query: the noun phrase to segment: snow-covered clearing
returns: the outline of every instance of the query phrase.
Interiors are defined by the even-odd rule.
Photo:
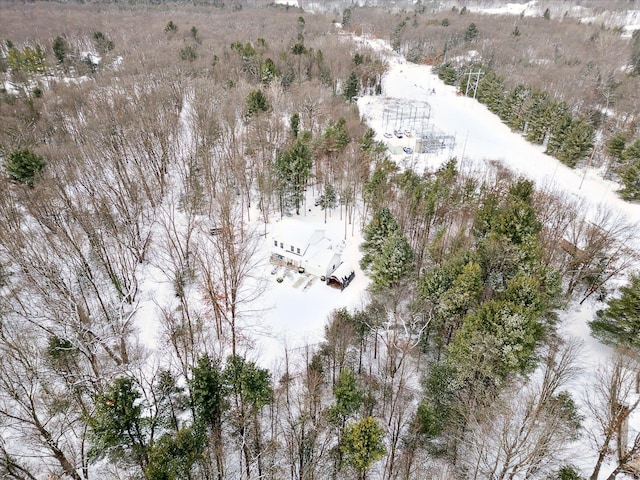
[[[457,95],[455,87],[445,85],[431,72],[431,67],[409,63],[392,53],[385,42],[376,41],[371,44],[379,50],[388,52],[389,71],[384,80],[385,97],[365,96],[358,101],[361,114],[378,133],[379,139],[398,144],[396,137],[385,139],[384,108],[389,102],[404,103],[428,102],[430,106],[430,127],[456,136],[456,144],[452,152],[444,151],[433,154],[413,154],[410,163],[417,172],[437,167],[452,156],[457,157],[462,167],[482,173],[490,170],[490,164],[497,163],[516,173],[534,181],[539,188],[568,195],[578,201],[581,208],[577,214],[583,215],[588,219],[604,208],[632,223],[640,222],[640,205],[623,201],[616,194],[617,184],[603,179],[599,170],[592,168],[570,169],[557,160],[543,153],[544,147],[530,144],[520,135],[513,132],[483,105],[470,98]],[[560,332],[568,338],[577,339],[582,345],[583,377],[576,382],[574,397],[583,404],[585,389],[593,379],[594,370],[611,356],[612,350],[591,337],[587,322],[592,319],[597,309],[603,308],[603,303],[590,299],[581,305],[571,304],[566,311],[560,313]],[[594,458],[589,447],[583,443],[576,445],[575,464],[587,473],[593,468]],[[640,419],[632,417],[630,429],[637,431],[640,427]],[[411,139],[406,137],[400,141],[410,146]],[[640,253],[640,246],[637,242],[631,247]],[[402,155],[394,155],[395,159],[407,161]],[[606,466],[601,473],[604,479],[608,474]]]
[[[377,133],[378,139],[388,142],[394,152],[391,157],[404,167],[410,167],[419,173],[427,169],[434,169],[453,156],[458,158],[462,168],[489,175],[491,165],[499,164],[517,174],[534,180],[538,187],[565,194],[580,201],[580,214],[588,218],[604,207],[623,216],[628,221],[640,221],[640,206],[622,201],[616,194],[617,184],[603,180],[598,169],[586,168],[573,170],[543,153],[543,147],[532,145],[504,125],[499,118],[473,99],[457,95],[454,87],[444,85],[427,66],[410,64],[391,52],[387,43],[382,41],[370,41],[371,45],[387,54],[390,68],[383,81],[384,96],[364,96],[357,101],[361,115]],[[353,225],[345,220],[346,214],[338,207],[332,210],[325,224],[325,212],[312,201],[317,193],[309,187],[304,207],[295,219],[315,228],[326,229],[326,235],[343,252],[343,260],[352,264],[356,275],[354,281],[343,291],[329,287],[316,277],[272,265],[269,261],[272,240],[269,234],[278,229],[279,216],[273,215],[266,229],[257,210],[251,213],[251,229],[260,233],[258,255],[262,260],[254,275],[264,282],[264,291],[238,326],[249,339],[243,348],[243,354],[275,372],[282,372],[286,350],[298,359],[303,358],[305,346],[314,345],[322,340],[324,327],[331,312],[342,307],[353,309],[365,305],[369,281],[359,268],[362,218],[356,214]],[[401,147],[415,147],[414,135],[389,138],[389,122],[385,125],[385,105],[391,102],[403,105],[427,102],[430,106],[429,124],[425,127],[456,137],[455,146],[427,154],[405,153]],[[590,337],[587,323],[602,304],[591,299],[582,305],[573,305],[565,312],[560,313],[561,333],[582,340],[585,374],[581,381],[577,382],[575,397],[580,400],[596,366],[609,358],[611,350]],[[143,281],[142,291],[157,293],[147,295],[142,302],[138,326],[147,346],[154,348],[160,329],[154,316],[157,312],[156,301],[172,296],[169,285],[163,284],[159,290]],[[576,456],[576,464],[584,467],[585,474],[594,462],[592,455]],[[585,453],[591,450],[579,444],[577,450]],[[148,280],[156,276],[149,272]]]

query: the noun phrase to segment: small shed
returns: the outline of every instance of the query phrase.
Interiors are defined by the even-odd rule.
[[[327,277],[326,284],[330,286],[344,290],[351,282],[355,276],[355,272],[353,268],[347,263],[342,263],[331,275]]]

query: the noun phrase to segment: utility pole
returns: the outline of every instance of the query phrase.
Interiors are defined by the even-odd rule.
[[[484,74],[484,72],[480,71],[476,71],[478,72],[469,72],[466,74],[468,77],[466,88],[465,96],[468,96],[469,92],[472,87],[473,91],[473,98],[475,99],[476,97],[480,76]],[[472,76],[475,76],[475,86],[471,87],[471,82]]]

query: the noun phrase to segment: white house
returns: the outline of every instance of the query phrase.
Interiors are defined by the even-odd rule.
[[[295,220],[286,219],[275,225],[271,238],[271,255],[274,260],[298,267],[302,267],[307,272],[320,277],[328,277],[341,263],[341,253],[336,250],[331,240],[326,237],[324,229],[317,229]]]

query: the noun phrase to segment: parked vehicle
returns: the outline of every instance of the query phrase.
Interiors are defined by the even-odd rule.
[[[403,151],[407,154],[409,155],[413,153],[413,149],[409,147],[403,147]]]

